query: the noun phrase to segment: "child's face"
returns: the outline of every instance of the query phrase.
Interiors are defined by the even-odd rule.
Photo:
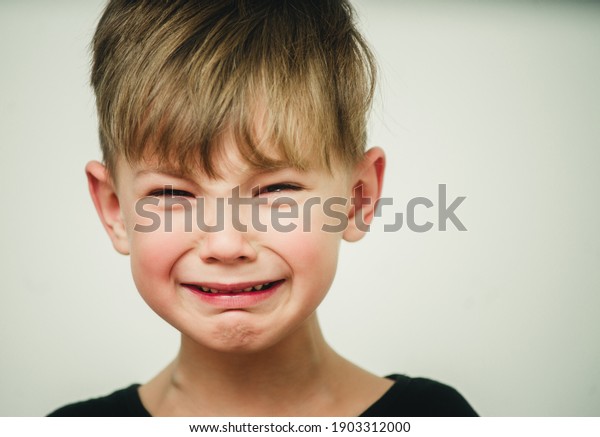
[[[322,225],[339,225],[340,212],[352,218],[356,208],[350,201],[355,186],[372,176],[374,166],[371,162],[368,178],[363,168],[331,174],[324,170],[299,171],[291,168],[262,172],[250,169],[240,157],[234,144],[228,144],[229,153],[220,169],[223,179],[211,179],[199,174],[192,177],[175,176],[143,164],[130,166],[123,159],[118,162],[116,174],[116,189],[107,179],[102,190],[102,169],[98,163],[88,164],[88,175],[96,205],[117,250],[130,254],[133,277],[139,292],[152,309],[186,336],[202,346],[221,351],[253,351],[269,347],[303,328],[310,329],[313,313],[326,294],[334,278],[341,239],[357,240],[362,234],[350,219],[348,227],[323,232]],[[182,202],[189,202],[191,209],[176,205],[172,207],[170,227],[164,186],[172,187],[166,192]],[[261,204],[235,206],[234,190],[238,189],[241,200],[252,198]],[[296,213],[287,206],[276,207],[284,196],[299,206]],[[201,222],[207,226],[224,223],[221,231],[208,231],[198,226],[199,213]],[[340,198],[332,208],[337,214],[325,211],[322,204],[335,197]],[[273,214],[278,209],[283,216],[287,210],[294,218],[281,218],[274,227]],[[139,227],[154,223],[156,229],[141,232]],[[204,212],[200,211],[198,198],[202,199]],[[367,207],[366,222],[371,217]],[[384,156],[376,154],[382,163]],[[247,225],[245,232],[239,224]],[[142,206],[143,201],[153,201]]]

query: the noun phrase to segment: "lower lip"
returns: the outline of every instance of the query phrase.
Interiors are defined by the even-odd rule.
[[[277,291],[284,281],[280,281],[268,289],[259,291],[232,293],[204,293],[190,286],[184,285],[184,287],[200,298],[204,302],[208,303],[213,306],[226,309],[245,309],[255,306],[268,299]]]

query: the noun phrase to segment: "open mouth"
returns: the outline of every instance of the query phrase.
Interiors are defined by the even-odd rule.
[[[255,285],[247,286],[243,288],[235,285],[230,286],[208,287],[201,284],[183,284],[183,285],[192,289],[195,291],[206,294],[234,295],[238,295],[242,293],[252,293],[263,292],[268,290],[283,282],[283,279],[271,282],[259,283]]]

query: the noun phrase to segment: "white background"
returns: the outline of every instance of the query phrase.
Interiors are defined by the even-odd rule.
[[[320,312],[326,337],[339,352],[379,375],[395,372],[433,378],[457,387],[481,415],[553,416],[600,415],[600,241],[598,195],[600,177],[600,7],[592,2],[518,1],[491,2],[375,1],[355,1],[362,27],[375,50],[382,70],[379,91],[372,119],[369,144],[384,146],[389,160],[384,194],[395,199],[363,242],[343,245],[338,277]],[[179,342],[175,331],[144,306],[131,281],[127,259],[114,253],[88,198],[83,168],[87,160],[99,158],[93,98],[88,83],[90,39],[103,1],[1,1],[0,6],[0,274],[0,415],[43,415],[66,403],[107,393],[134,382],[145,382],[174,356]],[[449,202],[459,195],[468,197],[456,212],[469,231],[438,231],[435,209],[418,211],[417,222],[432,221],[437,226],[426,234],[403,229],[393,234],[382,231],[414,196],[427,196],[437,204],[437,185],[447,183]]]

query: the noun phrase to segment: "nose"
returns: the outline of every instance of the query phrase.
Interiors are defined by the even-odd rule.
[[[239,229],[229,220],[225,220],[224,226],[219,230],[204,232],[199,243],[199,255],[204,262],[209,263],[225,263],[229,264],[252,261],[256,259],[257,253],[255,247],[251,244],[250,239],[251,233],[246,230]]]
[[[200,256],[204,262],[211,263],[228,263],[247,262],[256,259],[256,251],[248,241],[243,233],[233,229],[224,229],[223,231],[209,232],[201,242],[199,250]]]

